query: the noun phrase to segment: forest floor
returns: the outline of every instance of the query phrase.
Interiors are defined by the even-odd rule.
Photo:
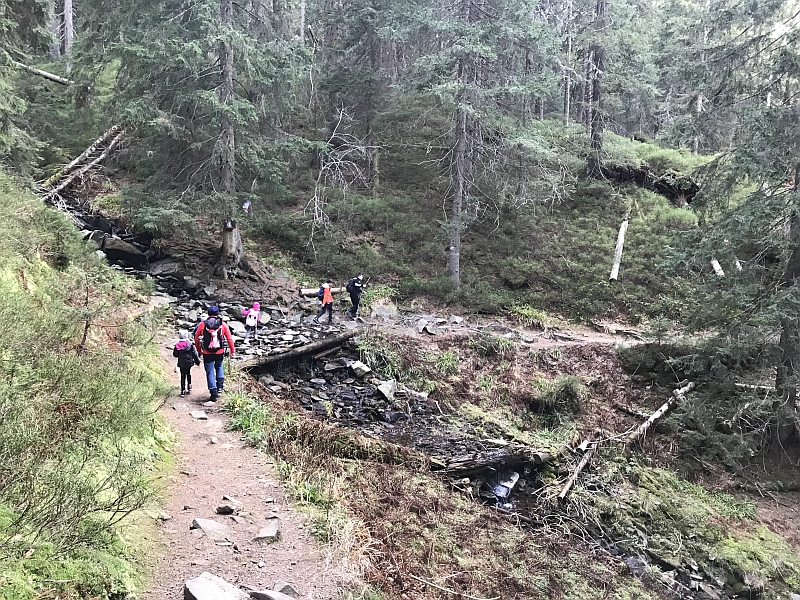
[[[227,419],[219,406],[202,406],[209,399],[202,368],[192,369],[194,388],[190,396],[181,397],[176,393],[167,399],[159,414],[177,432],[175,471],[161,495],[162,510],[160,534],[155,550],[160,554],[152,580],[143,598],[147,600],[182,599],[184,582],[207,571],[235,585],[257,590],[272,589],[276,581],[287,582],[305,599],[323,600],[336,597],[339,576],[334,566],[328,565],[324,552],[308,531],[305,517],[292,507],[277,476],[274,463],[242,440],[239,434],[226,430]],[[167,346],[169,339],[161,339],[161,348],[165,377],[177,391],[180,376],[173,369],[175,360]],[[190,529],[194,519],[212,519],[226,528],[215,541],[200,529]],[[275,517],[279,518],[280,540],[273,543],[255,541],[255,536]],[[217,507],[226,504],[236,507],[235,515],[217,515]],[[206,418],[196,418],[195,411],[202,411]]]

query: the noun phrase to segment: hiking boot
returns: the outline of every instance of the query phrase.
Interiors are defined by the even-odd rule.
[[[188,392],[191,392],[192,390],[192,384],[188,384],[188,389],[187,387]]]
[[[186,392],[183,390],[181,390],[180,395],[180,397],[184,397],[186,396]]]
[[[314,318],[313,321],[313,323],[319,325],[320,323],[318,319],[316,318]]]

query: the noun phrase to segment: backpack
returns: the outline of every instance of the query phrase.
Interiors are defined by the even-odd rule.
[[[258,324],[259,318],[258,312],[252,309],[247,315],[245,324],[250,327],[254,327]]]
[[[218,318],[210,318],[204,321],[204,327],[202,345],[202,349],[205,350],[215,352],[223,349],[222,340],[222,320]],[[214,323],[215,327],[211,324],[213,319],[219,323]]]
[[[348,293],[353,293],[357,290],[355,284],[356,278],[352,278],[354,279],[349,280],[346,285],[346,289]]]
[[[320,301],[323,299],[324,291],[324,286],[320,286],[320,287],[317,293],[317,296]]]

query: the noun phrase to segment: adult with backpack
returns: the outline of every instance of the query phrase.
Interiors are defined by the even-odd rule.
[[[224,340],[226,339],[231,356],[235,355],[235,346],[229,329],[219,316],[219,310],[217,306],[209,306],[208,311],[208,318],[200,323],[195,332],[194,340],[195,346],[203,358],[207,381],[208,389],[210,393],[212,402],[216,402],[220,393],[224,390],[224,374],[223,361],[225,354]]]
[[[332,325],[333,319],[333,306],[332,285],[333,281],[329,278],[320,288],[318,292],[318,297],[322,304],[322,308],[313,320],[314,324],[320,324],[319,319],[327,310],[328,314],[328,323]]]
[[[358,316],[358,311],[361,295],[363,291],[363,274],[358,272],[357,276],[349,280],[346,285],[346,289],[350,295],[352,306],[346,313],[349,316],[354,319]]]

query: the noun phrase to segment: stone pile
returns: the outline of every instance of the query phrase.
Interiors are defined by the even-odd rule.
[[[241,312],[248,307],[221,302],[217,304],[220,310],[220,315],[230,330],[237,350],[236,355],[241,359],[279,354],[335,333],[339,329],[330,326],[312,324],[313,315],[298,312],[287,318],[283,308],[276,306],[262,307],[262,320],[258,327],[256,336],[251,334],[246,344],[244,340],[246,332],[245,319]],[[177,328],[188,330],[191,334],[198,323],[207,317],[207,309],[211,303],[203,300],[186,298],[173,304],[173,313]]]

